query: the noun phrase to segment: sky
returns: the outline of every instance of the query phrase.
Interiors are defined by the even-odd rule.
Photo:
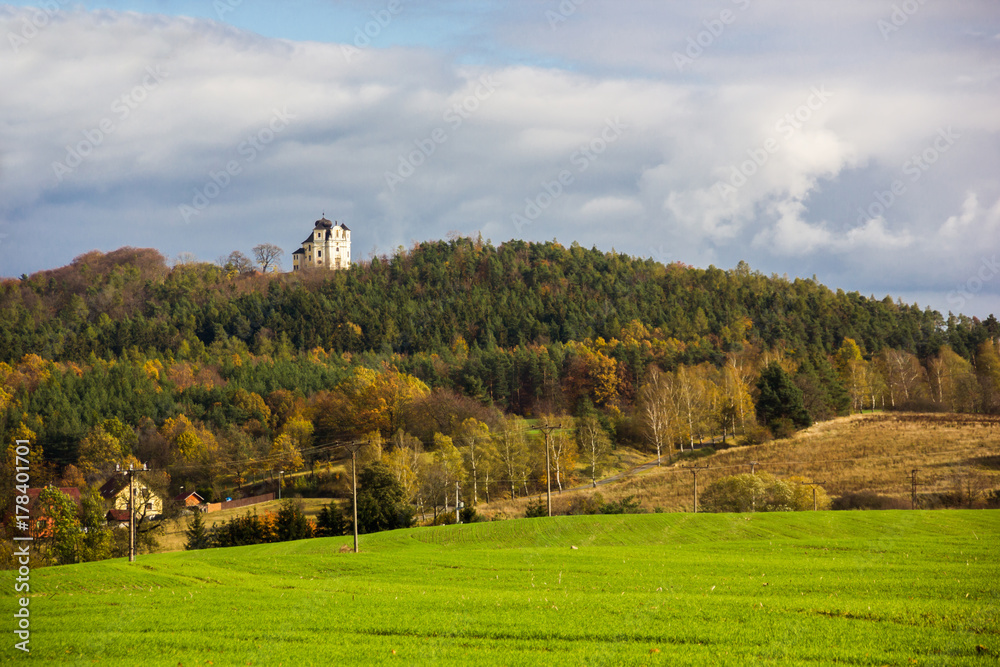
[[[492,240],[559,241],[668,262],[731,269],[742,260],[763,273],[817,279],[830,287],[982,318],[1000,311],[1000,8],[996,0],[617,0],[355,0],[211,0],[92,2],[0,3],[0,276],[14,277],[64,265],[82,253],[128,246],[156,248],[174,262],[181,255],[207,261],[263,243],[278,244],[289,258],[322,214],[353,229],[353,257],[359,260],[455,233]]]

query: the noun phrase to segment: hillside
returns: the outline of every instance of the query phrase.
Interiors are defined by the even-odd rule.
[[[362,554],[338,553],[346,537],[257,546],[143,556],[133,565],[121,560],[44,569],[32,573],[32,657],[51,663],[146,664],[330,664],[336,662],[375,664],[546,664],[615,663],[739,665],[758,660],[792,665],[816,663],[973,665],[996,659],[1000,630],[995,604],[1000,577],[992,550],[1000,535],[996,511],[962,512],[838,512],[755,515],[666,515],[566,517],[395,531],[362,537]]]
[[[699,471],[698,484],[702,492],[716,478],[752,471],[770,473],[780,478],[797,477],[821,483],[830,497],[851,493],[868,492],[897,499],[899,507],[910,507],[912,472],[916,470],[918,507],[982,506],[991,490],[1000,489],[1000,418],[979,415],[884,413],[849,416],[819,423],[790,437],[755,446],[731,447],[709,456],[683,460],[611,483],[596,490],[607,502],[634,496],[646,511],[691,511],[693,482],[688,466],[709,466]],[[501,501],[482,508],[486,515],[523,516],[527,503],[540,496],[513,501]],[[576,491],[554,495],[553,513],[567,513],[583,497],[592,495],[595,491],[585,487]]]
[[[985,340],[1000,336],[1000,324],[992,316],[987,322],[951,317],[910,305],[832,290],[814,281],[763,276],[742,263],[734,270],[700,269],[551,243],[510,242],[499,246],[463,239],[424,243],[358,264],[351,271],[240,276],[235,269],[204,264],[178,265],[170,269],[156,250],[124,248],[105,255],[95,252],[80,256],[69,266],[2,283],[0,294],[0,361],[14,361],[31,352],[52,360],[82,361],[92,353],[103,359],[134,347],[144,351],[175,352],[182,343],[208,345],[235,339],[258,350],[269,341],[305,350],[319,346],[336,352],[389,351],[407,354],[448,349],[461,337],[469,346],[510,348],[522,345],[618,338],[633,320],[658,333],[671,346],[669,363],[712,361],[745,340],[770,348],[780,345],[807,353],[831,353],[845,337],[855,339],[869,354],[891,346],[926,358],[944,343],[966,358]]]

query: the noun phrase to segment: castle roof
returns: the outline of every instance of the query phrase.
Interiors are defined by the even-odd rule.
[[[334,226],[339,227],[345,231],[351,231],[347,226],[338,222],[334,223],[324,217],[314,223],[314,232],[306,239],[301,243],[304,244],[314,242],[313,234],[317,230],[323,231],[322,239],[326,240],[334,237],[332,230]]]

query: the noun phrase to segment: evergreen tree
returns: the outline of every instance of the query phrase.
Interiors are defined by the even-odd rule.
[[[211,545],[211,536],[205,525],[202,512],[196,508],[192,517],[188,522],[188,526],[185,532],[187,539],[185,546],[185,550],[195,550],[209,548]]]
[[[345,518],[341,509],[335,501],[331,501],[328,505],[324,505],[320,510],[317,516],[315,535],[317,537],[342,536],[348,533],[349,525]]]
[[[412,526],[414,516],[412,507],[406,502],[404,489],[384,463],[374,462],[363,469],[358,477],[361,489],[358,493],[358,529],[360,533],[369,533]]]
[[[312,528],[305,516],[299,503],[289,499],[283,502],[277,515],[275,526],[278,541],[287,541],[311,538],[313,534]]]
[[[790,423],[796,427],[803,428],[811,425],[811,419],[803,404],[803,393],[794,383],[789,375],[775,362],[771,362],[762,372],[757,384],[759,394],[756,405],[757,415],[761,422],[776,432],[786,430],[786,424]]]

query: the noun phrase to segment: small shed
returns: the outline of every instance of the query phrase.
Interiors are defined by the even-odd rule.
[[[200,505],[205,503],[205,499],[196,492],[194,491],[182,493],[174,498],[175,501],[185,507],[190,507]]]

